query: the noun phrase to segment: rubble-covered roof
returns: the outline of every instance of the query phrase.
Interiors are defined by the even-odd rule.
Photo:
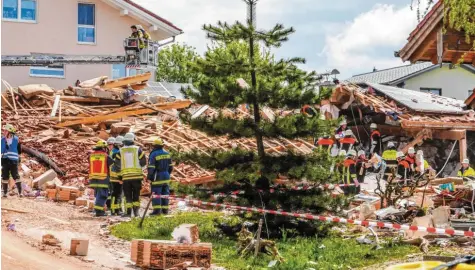
[[[382,70],[361,74],[356,75],[344,81],[352,83],[366,83],[364,82],[389,84],[400,79],[414,74],[419,72],[433,69],[438,66],[431,64],[433,63],[426,62],[408,65],[400,66]]]
[[[388,86],[375,83],[367,83],[367,85],[371,86],[374,90],[390,97],[397,102],[402,104],[415,111],[426,112],[449,113],[460,114],[464,114],[467,112],[463,110],[464,105],[463,101],[455,99],[418,91]]]
[[[442,129],[456,129],[475,130],[475,112],[472,110],[461,112],[454,108],[450,111],[435,107],[429,111],[418,108],[415,110],[401,102],[401,95],[395,96],[387,95],[382,91],[377,91],[377,85],[368,89],[364,89],[356,85],[348,84],[341,84],[335,88],[330,100],[336,104],[342,104],[349,101],[352,94],[356,102],[362,105],[371,107],[376,112],[385,114],[394,121],[398,121],[403,128],[419,128]],[[400,91],[406,89],[392,88]],[[379,89],[389,86],[383,86]],[[429,106],[426,102],[425,106]]]

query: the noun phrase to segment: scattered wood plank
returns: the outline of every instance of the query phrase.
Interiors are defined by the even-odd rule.
[[[103,85],[101,85],[101,88],[105,90],[108,89],[119,87],[127,87],[127,85],[137,84],[141,84],[149,80],[152,74],[150,72],[146,72],[148,73],[145,73],[133,76],[121,78],[116,80],[105,81]]]
[[[139,110],[128,111],[109,114],[105,115],[95,116],[90,117],[79,120],[66,122],[56,125],[56,127],[65,127],[83,124],[89,124],[103,122],[101,121],[116,119],[128,116],[137,115],[147,114],[155,112],[155,110],[149,109],[137,109]],[[191,105],[191,101],[187,100],[177,101],[169,103],[156,104],[154,107],[157,109],[182,109],[187,107]]]
[[[93,97],[88,97],[70,96],[62,96],[61,99],[63,101],[77,102],[84,103],[99,103],[101,99]]]

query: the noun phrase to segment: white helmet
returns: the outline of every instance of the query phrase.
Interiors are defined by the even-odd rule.
[[[365,155],[365,151],[363,150],[359,150],[358,152],[358,156]]]
[[[118,144],[119,145],[123,143],[124,137],[122,136],[117,136],[115,140],[115,144]]]
[[[111,144],[115,144],[116,140],[114,137],[109,137],[107,140],[107,144],[110,145]]]
[[[408,154],[415,154],[415,149],[412,147],[411,146],[408,150]]]
[[[343,125],[347,125],[347,123],[346,119],[343,119],[340,123],[339,125],[342,126]]]
[[[462,164],[469,164],[469,162],[470,164],[469,159],[465,158],[467,159],[463,159]]]
[[[396,158],[403,158],[405,156],[403,152],[399,151],[398,151],[396,155]]]
[[[395,144],[392,142],[388,142],[388,143],[387,147],[390,148],[395,147]]]
[[[377,124],[376,123],[372,123],[370,126],[371,129],[377,129]]]
[[[353,136],[353,134],[352,130],[349,129],[345,131],[344,134],[346,136]]]
[[[124,137],[124,141],[126,141],[133,142],[135,138],[135,135],[134,134],[129,132],[130,133],[126,133]]]
[[[353,156],[353,157],[357,155],[355,154],[357,154],[355,150],[351,150],[348,152],[348,156]]]
[[[419,150],[415,153],[418,155],[419,155],[423,156],[423,151],[421,150]]]
[[[340,150],[338,155],[341,156],[346,156],[346,154],[347,154],[345,150]]]

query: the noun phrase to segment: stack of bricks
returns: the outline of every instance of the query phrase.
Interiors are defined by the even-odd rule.
[[[81,194],[81,193],[77,187],[63,186],[59,186],[61,187],[57,187],[57,200],[60,201],[68,201],[75,200],[82,195]]]
[[[131,259],[135,262],[137,266],[147,269],[168,269],[184,263],[191,263],[191,267],[201,267],[207,269],[211,267],[212,243],[204,243],[182,244],[175,241],[157,240],[133,240],[131,250]]]

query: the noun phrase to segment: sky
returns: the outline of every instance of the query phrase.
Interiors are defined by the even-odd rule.
[[[345,79],[357,74],[370,72],[375,68],[379,70],[406,64],[399,58],[394,57],[394,52],[403,47],[409,34],[417,24],[417,16],[416,11],[410,8],[411,0],[259,0],[257,7],[257,27],[261,29],[271,29],[276,23],[280,23],[287,27],[293,27],[297,31],[289,37],[289,41],[273,51],[276,56],[282,58],[303,57],[308,61],[301,67],[307,71],[315,70],[318,74],[337,68],[340,72],[339,79]],[[245,22],[247,16],[245,3],[241,0],[134,0],[184,30],[184,34],[177,37],[177,42],[183,42],[196,48],[198,53],[203,54],[206,50],[208,42],[202,29],[203,24],[215,24],[219,21],[224,21],[232,23],[237,20]]]

